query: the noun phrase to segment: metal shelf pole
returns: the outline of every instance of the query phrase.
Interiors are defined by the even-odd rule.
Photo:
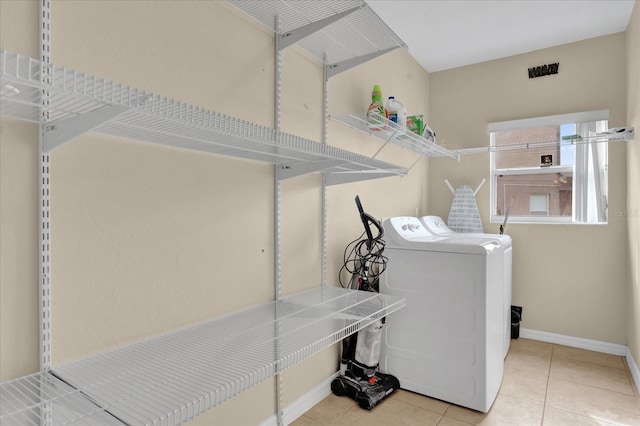
[[[278,302],[281,298],[281,192],[280,169],[280,165],[274,165],[274,206],[275,228],[274,232],[275,248],[275,301]],[[275,137],[277,142],[279,141],[281,128],[281,66],[282,58],[279,31],[279,17],[276,15],[274,24],[276,29],[274,48],[274,65],[275,69],[274,82],[274,121]],[[281,373],[282,367],[279,363],[276,363],[275,385],[276,399],[276,418],[278,426],[283,426],[283,378]],[[275,359],[279,360],[279,339],[276,339],[274,348],[275,354]],[[276,336],[280,335],[281,330],[275,329]],[[280,326],[276,321],[276,327]]]
[[[41,115],[39,125],[39,347],[40,359],[39,364],[41,373],[51,369],[51,324],[50,297],[51,287],[50,264],[50,208],[49,199],[50,195],[49,154],[44,148],[46,123],[49,119],[46,109],[48,98],[48,90],[41,90]],[[42,83],[51,83],[47,65],[51,63],[50,16],[51,9],[50,0],[41,0],[39,6],[39,53],[42,71],[40,77]]]
[[[323,173],[322,184],[322,223],[321,236],[322,240],[321,245],[321,288],[326,286],[327,253],[328,249],[328,194],[327,189],[326,174]],[[323,64],[323,80],[322,84],[323,94],[322,137],[322,143],[326,145],[328,142],[328,119],[329,115],[328,108],[328,79],[327,66],[328,58],[325,52]]]

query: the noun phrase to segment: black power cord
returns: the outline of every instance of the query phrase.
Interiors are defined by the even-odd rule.
[[[345,249],[343,257],[343,265],[339,272],[339,282],[342,287],[370,291],[377,291],[376,284],[377,286],[379,276],[385,271],[388,260],[383,254],[385,246],[385,242],[379,235],[370,241],[368,236],[363,238],[367,232],[363,232],[359,237],[348,244]],[[345,284],[342,278],[344,270],[350,275],[349,283]],[[359,281],[354,283],[355,278]]]

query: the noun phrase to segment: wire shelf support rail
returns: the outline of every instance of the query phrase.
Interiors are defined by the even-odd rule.
[[[480,147],[458,149],[451,151],[458,155],[491,153],[544,148],[586,144],[599,143],[622,142],[634,141],[634,128],[630,127],[621,127],[619,128],[612,128],[605,132],[600,133],[587,137],[576,136],[572,137],[565,137],[560,140],[555,139],[513,143],[509,144],[495,145]]]

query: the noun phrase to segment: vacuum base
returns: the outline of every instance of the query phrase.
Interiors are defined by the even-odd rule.
[[[385,398],[396,390],[400,388],[400,384],[397,378],[391,375],[377,372],[370,380],[363,380],[351,377],[349,374],[339,376],[332,381],[331,386],[332,393],[338,396],[347,396],[356,401],[362,409],[370,410]]]

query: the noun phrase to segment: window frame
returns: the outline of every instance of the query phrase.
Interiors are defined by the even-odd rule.
[[[490,138],[490,194],[489,213],[490,223],[496,223],[501,224],[505,222],[505,214],[496,214],[497,202],[498,176],[503,175],[546,174],[559,173],[570,174],[573,180],[573,192],[575,192],[576,184],[576,159],[573,165],[565,166],[558,165],[533,167],[507,168],[500,169],[496,168],[496,157],[499,151],[495,149],[496,143],[494,136],[495,132],[550,126],[559,126],[564,124],[592,122],[596,121],[609,120],[609,110],[604,110],[591,111],[574,113],[507,121],[490,123],[488,127]],[[571,216],[545,216],[541,215],[515,216],[508,216],[508,223],[533,224],[549,224],[603,226],[608,224],[608,215],[606,214],[603,222],[588,222],[576,221],[575,207]],[[575,204],[575,194],[572,194],[572,204]]]

